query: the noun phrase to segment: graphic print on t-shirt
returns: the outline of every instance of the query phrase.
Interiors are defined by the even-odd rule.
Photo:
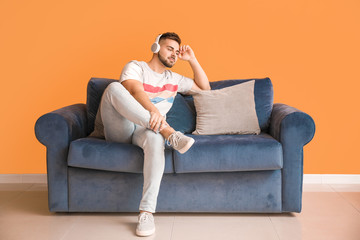
[[[153,104],[156,104],[165,100],[170,103],[173,103],[175,97],[178,89],[178,85],[168,84],[163,85],[165,86],[160,87],[156,87],[149,84],[143,83],[144,91],[146,92],[150,99]]]

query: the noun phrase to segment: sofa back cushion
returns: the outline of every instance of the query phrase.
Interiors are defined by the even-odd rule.
[[[190,106],[187,102],[182,94],[178,93],[177,93],[172,106],[168,113],[166,115],[166,120],[172,128],[183,133],[191,133],[195,130],[196,122],[196,114],[195,109]]]
[[[180,131],[186,133],[190,133],[195,130],[196,118],[195,108],[191,108],[184,99],[184,98],[179,92],[174,100],[172,109],[168,112],[167,117],[168,122],[175,130]],[[101,100],[101,98],[107,86],[111,83],[118,80],[113,79],[101,78],[91,78],[88,83],[87,90],[87,103],[88,131],[88,135],[94,131],[94,128],[96,117]]]
[[[256,113],[258,118],[259,124],[261,131],[266,132],[268,131],[269,123],[273,105],[273,86],[271,82],[270,78],[264,78],[260,79],[244,79],[224,80],[213,82],[209,82],[212,90],[220,89],[242,83],[252,80],[255,80],[254,92]],[[191,110],[196,114],[196,109],[195,109],[193,97],[188,95],[189,96],[183,96]],[[195,122],[193,127],[192,125],[192,129],[195,129]]]
[[[255,85],[254,90],[256,111],[261,131],[267,132],[273,104],[273,87],[270,78],[264,78],[260,79],[243,79],[225,80],[213,82],[209,82],[212,90],[228,87],[248,81],[255,80]],[[194,104],[193,97],[189,95],[185,96],[179,95],[175,100],[173,106],[167,114],[167,119],[170,125],[175,129],[186,133],[190,133],[195,130],[196,124],[195,120],[196,118],[196,112]],[[101,99],[102,96],[107,86],[111,83],[119,80],[103,78],[91,78],[87,87],[87,100],[88,132],[89,135],[94,129],[94,125],[96,116]]]

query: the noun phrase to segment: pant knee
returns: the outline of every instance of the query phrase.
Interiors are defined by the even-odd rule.
[[[143,145],[143,149],[145,150],[156,151],[160,151],[164,152],[164,151],[165,145],[164,147],[165,141],[162,135],[158,133],[159,134],[157,134],[151,130],[147,130],[145,134],[144,135],[145,139]]]
[[[115,94],[120,97],[124,96],[125,95],[129,92],[127,90],[120,82],[116,81],[111,83],[110,83],[106,89],[104,93],[105,94],[109,97],[110,96]]]

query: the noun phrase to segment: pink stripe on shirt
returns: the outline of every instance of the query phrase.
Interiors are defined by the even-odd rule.
[[[167,90],[172,92],[176,92],[178,89],[178,85],[168,84],[166,84],[162,87],[155,87],[151,85],[144,83],[143,84],[144,90],[147,92],[156,93]]]

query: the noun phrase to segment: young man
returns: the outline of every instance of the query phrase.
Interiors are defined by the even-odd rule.
[[[140,212],[136,232],[138,236],[149,236],[155,232],[154,219],[152,213],[155,213],[157,198],[165,164],[164,148],[166,139],[173,148],[181,153],[185,153],[194,143],[193,139],[173,129],[166,121],[166,114],[170,109],[177,92],[185,94],[191,90],[211,90],[208,78],[197,60],[193,51],[189,45],[180,46],[181,40],[176,33],[168,32],[157,36],[159,46],[155,49],[157,45],[151,47],[154,53],[151,60],[147,62],[134,60],[127,63],[122,71],[119,82],[113,82],[106,89],[101,100],[100,109],[105,139],[111,141],[136,144],[144,150],[144,163],[143,172],[144,178],[143,193],[139,208]],[[167,69],[172,67],[178,59],[189,62],[194,74],[194,79],[188,78]]]

